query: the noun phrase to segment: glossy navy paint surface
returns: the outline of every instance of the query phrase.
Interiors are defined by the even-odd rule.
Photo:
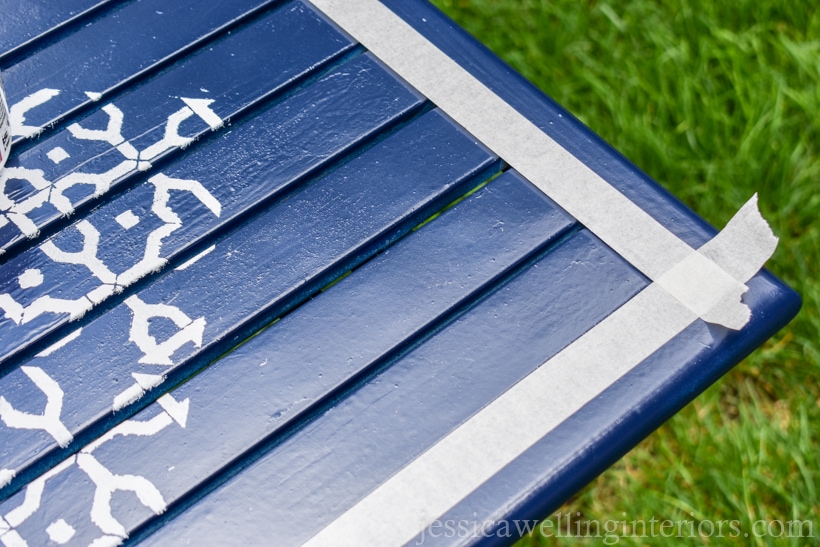
[[[160,176],[197,181],[200,193],[175,191],[168,200],[169,205],[178,215],[181,223],[161,239],[160,258],[170,260],[250,208],[275,195],[304,175],[384,126],[393,122],[421,104],[421,99],[382,69],[368,56],[361,56],[340,67],[319,81],[250,120],[231,128],[223,137],[191,150],[161,171]],[[92,303],[82,299],[105,284],[84,265],[54,262],[43,250],[46,244],[68,252],[79,252],[87,240],[80,229],[89,222],[100,235],[97,256],[115,275],[129,272],[149,274],[156,266],[140,267],[145,247],[169,224],[153,211],[159,188],[149,180],[108,202],[38,246],[0,264],[0,294],[10,294],[20,305],[28,308],[45,296]],[[36,343],[45,335],[68,323],[70,315],[66,313],[46,313],[36,316],[31,314],[18,321],[7,317],[0,320],[0,357],[7,358]],[[28,270],[40,271],[44,281],[36,287],[24,287],[18,279]],[[123,214],[133,214],[140,222],[129,229],[119,225],[116,219]],[[315,133],[329,133],[330,137],[321,141],[315,139]],[[219,203],[218,209],[204,200],[207,196]],[[129,274],[116,282],[121,283],[136,276]]]
[[[243,472],[150,536],[147,545],[199,544],[209,540],[223,545],[231,541],[251,542],[253,537],[277,538],[280,545],[296,545],[303,542],[481,408],[610,313],[643,288],[647,281],[586,231],[580,231],[471,310],[324,413]]]
[[[763,273],[749,282],[751,290],[743,299],[756,311],[742,335],[698,321],[630,372],[532,447],[510,465],[441,517],[441,521],[464,522],[488,521],[492,522],[541,519],[557,510],[570,497],[670,418],[702,390],[701,386],[711,385],[736,364],[736,356],[725,350],[715,354],[714,347],[727,348],[744,336],[767,338],[773,335],[778,325],[789,320],[796,311],[793,306],[776,304],[783,301],[782,285],[771,274]],[[499,528],[486,527],[486,536],[469,542],[485,545],[508,545],[518,535],[508,536]],[[450,545],[446,537],[432,538],[428,535],[424,544]],[[420,536],[408,543],[421,540]]]
[[[716,234],[716,230],[654,181],[571,114],[561,107],[443,14],[431,4],[423,0],[379,0],[414,27],[420,33],[471,73],[477,79],[524,115],[533,123],[642,208],[664,226],[696,249]]]
[[[5,178],[4,195],[18,205],[38,193],[29,182],[46,186],[77,173],[106,173],[135,155],[103,191],[79,184],[66,191],[72,217],[48,203],[32,208],[29,240],[5,203],[0,229],[0,292],[27,306],[43,296],[77,299],[95,290],[95,307],[72,323],[65,312],[16,317],[14,305],[0,313],[0,396],[16,410],[38,416],[58,397],[35,382],[38,369],[60,386],[60,418],[72,440],[61,450],[53,434],[0,423],[0,482],[18,473],[0,492],[1,536],[7,523],[32,544],[48,544],[60,519],[72,528],[71,544],[86,544],[104,534],[112,542],[221,544],[296,543],[308,538],[443,436],[647,285],[643,277],[513,172],[503,175],[415,232],[411,228],[498,170],[499,161],[304,2],[195,2],[121,1],[70,22],[89,3],[67,0],[25,30],[4,19],[14,45],[0,48],[0,59],[12,104],[42,88],[60,91],[26,113],[26,124],[58,123],[38,140],[17,144],[9,165],[30,175]],[[446,520],[543,518],[794,316],[800,297],[765,271],[749,282],[753,319],[741,333],[730,333],[698,321],[441,517]],[[425,2],[417,0],[382,0],[428,38],[691,246],[698,247],[716,231]],[[153,237],[161,242],[157,259],[112,282],[125,292],[106,291],[98,263],[56,263],[44,254],[51,242],[67,253],[81,251],[91,225],[101,236],[94,254],[115,276],[135,267]],[[140,496],[122,488],[94,510],[107,474],[138,477]],[[76,128],[104,131],[119,111],[123,116],[121,140],[76,138]],[[44,480],[44,497],[27,517],[17,510],[37,487]],[[182,140],[159,146],[175,123]],[[512,543],[514,537],[474,538],[479,543]],[[317,295],[320,288],[361,263],[351,274]],[[92,104],[86,92],[112,93]]]
[[[152,169],[151,165],[179,149],[179,145],[171,142],[161,147],[168,126],[179,112],[185,116],[177,132],[187,139],[196,139],[211,132],[209,122],[190,111],[184,100],[211,101],[203,106],[225,123],[235,123],[237,117],[251,106],[287,87],[350,49],[353,44],[301,3],[296,3],[262,16],[214,43],[209,44],[145,83],[131,88],[105,108],[115,108],[122,116],[120,136],[140,153],[138,161],[131,160],[109,142],[77,138],[66,128],[38,141],[34,146],[13,157],[6,167],[21,171],[6,182],[6,191],[18,205],[34,198],[39,190],[24,178],[41,170],[43,178],[57,184],[65,183],[67,177],[90,180],[90,174],[108,176],[112,189],[133,181],[139,174]],[[37,230],[42,230],[66,214],[48,200],[25,214]],[[78,184],[65,192],[74,210],[100,197],[95,186]],[[29,240],[15,222],[0,227],[0,249],[7,251]],[[83,128],[98,130],[107,127],[114,113],[98,110],[74,123]],[[305,35],[313,37],[304,47],[294,49],[291,45]],[[200,143],[194,142],[186,147],[193,150]],[[55,150],[62,150],[64,154],[53,156]]]
[[[97,6],[104,5],[112,1],[110,0],[3,0],[0,3],[0,60],[8,54],[73,20]]]
[[[411,234],[326,292],[319,295],[170,394],[176,401],[190,400],[186,427],[168,427],[150,438],[118,437],[93,452],[96,458],[115,474],[133,473],[147,478],[161,491],[166,504],[174,503],[259,443],[296,420],[317,401],[378,364],[468,302],[481,289],[573,226],[573,221],[518,175],[507,173],[420,231]],[[124,500],[114,506],[129,531],[155,516]],[[51,522],[52,515],[70,512],[70,508],[43,507],[42,514],[26,522],[26,537],[33,538]],[[85,476],[79,472],[55,486],[48,485],[45,496],[56,504],[76,505],[76,501],[60,493]],[[163,411],[156,403],[134,416],[133,421],[147,422]],[[20,503],[22,492],[0,506],[0,514]],[[91,525],[88,539],[95,538],[96,528]],[[219,439],[219,450],[213,450],[215,439]]]
[[[752,320],[742,331],[728,334],[720,329],[698,323],[673,340],[669,345],[609,389],[580,413],[572,418],[442,518],[495,519],[538,519],[546,517],[567,499],[617,460],[793,318],[801,306],[801,297],[765,269],[747,284],[751,290],[743,296],[752,309]],[[696,249],[716,233],[712,227],[571,115],[547,97],[429,3],[420,1],[381,0],[388,6],[500,96],[680,238]],[[517,537],[472,538],[469,544],[510,545]],[[705,352],[701,342],[711,343]],[[620,416],[621,420],[613,421],[612,415]],[[555,463],[545,467],[545,459]]]
[[[30,95],[46,89],[55,90],[60,93],[26,114],[27,125],[43,127],[60,119],[75,108],[91,102],[87,92],[105,94],[181,51],[248,13],[270,2],[263,0],[234,0],[227,2],[216,0],[179,0],[171,3],[161,0],[142,0],[129,3],[54,43],[4,70],[3,76],[10,108]]]
[[[43,368],[64,390],[61,420],[74,435],[105,419],[122,393],[134,385],[133,373],[165,376],[184,366],[226,349],[335,277],[362,261],[435,210],[493,161],[491,155],[470,141],[450,123],[434,111],[396,133],[351,162],[253,218],[217,242],[214,250],[187,268],[170,271],[135,295],[147,305],[170,303],[187,314],[187,320],[205,323],[200,336],[187,339],[168,355],[168,363],[145,362],[146,351],[134,342],[131,330],[136,312],[129,299],[83,327],[80,337],[51,354],[28,361],[25,365]],[[44,451],[56,449],[56,441],[43,431],[0,428],[6,442],[0,448],[0,468],[19,469],[40,465]],[[0,391],[16,409],[34,413],[43,411],[43,397],[18,366],[0,380]],[[168,321],[153,320],[150,333],[158,340],[167,340],[179,331]]]

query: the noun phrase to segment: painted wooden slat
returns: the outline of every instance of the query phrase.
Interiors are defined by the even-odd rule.
[[[275,537],[279,545],[296,545],[304,541],[466,419],[633,296],[647,283],[644,278],[587,232],[582,230],[456,321],[278,445],[265,456],[149,536],[145,545],[197,544],[203,541],[250,543],[264,537]]]
[[[716,229],[681,202],[666,189],[651,178],[572,114],[559,105],[476,39],[446,16],[431,3],[425,0],[378,0],[392,11],[408,22],[420,33],[467,70],[477,79],[566,149],[668,229],[694,248],[698,248],[715,235]]]
[[[256,19],[250,24],[203,48],[144,84],[131,89],[112,103],[102,105],[100,109],[11,158],[0,178],[4,214],[0,219],[0,250],[7,251],[57,220],[119,185],[125,184],[140,172],[151,169],[151,164],[181,147],[196,146],[195,140],[220,126],[263,98],[275,93],[351,48],[353,44],[300,1]],[[301,44],[298,49],[291,46],[298,40]]]
[[[38,343],[40,339],[159,267],[250,208],[278,193],[308,173],[419,106],[421,99],[366,55],[351,60],[312,85],[243,124],[234,127],[222,137],[189,152],[146,181],[104,205],[36,247],[14,257],[0,267],[0,306],[6,313],[0,321],[0,358],[4,359]],[[315,134],[329,134],[333,137],[317,141]]]
[[[3,77],[12,120],[25,121],[13,131],[18,138],[36,135],[40,129],[61,119],[70,111],[90,103],[192,45],[213,34],[232,22],[270,2],[263,0],[234,0],[227,2],[216,0],[181,0],[169,3],[162,0],[143,0],[129,3],[11,66],[4,67]]]
[[[22,47],[75,19],[96,7],[111,3],[111,0],[3,0],[0,3],[0,60]]]
[[[480,519],[541,519],[558,509],[562,503],[634,446],[793,318],[802,304],[799,295],[764,269],[748,283],[750,290],[742,299],[753,309],[751,322],[740,332],[726,333],[715,327],[708,327],[706,335],[673,340],[668,351],[652,363],[639,365],[641,371],[607,390],[616,390],[620,403],[610,407],[614,395],[562,428],[561,441],[572,437],[573,441],[557,443],[550,437],[510,471],[499,474],[447,516],[454,515]],[[526,117],[668,229],[696,249],[716,234],[715,229],[566,111],[424,0],[380,0]],[[468,543],[486,545],[507,544],[510,539],[478,538]],[[571,463],[563,467],[545,466],[544,461],[558,458]],[[713,343],[709,351],[675,351],[681,347],[702,348],[704,344]],[[609,427],[613,415],[618,415],[617,426]],[[652,366],[663,361],[664,367]],[[445,538],[441,543],[453,544]]]
[[[81,140],[65,127],[18,147],[14,166],[43,170],[42,180],[8,180],[4,192],[12,207],[75,171],[105,173],[136,153],[128,170],[111,179],[119,195],[95,196],[81,185],[68,189],[70,210],[80,206],[72,226],[51,203],[32,209],[31,241],[6,214],[0,220],[0,340],[0,486],[0,542],[119,544],[128,533],[149,544],[297,544],[310,537],[519,380],[646,287],[646,280],[619,257],[509,172],[393,246],[413,225],[498,168],[499,161],[437,111],[420,114],[427,103],[309,7],[309,2],[245,0],[239,2],[124,0],[86,26],[70,25],[6,58],[17,101],[30,94],[24,123],[36,128],[69,115],[111,90],[113,106],[77,121],[79,128],[105,130],[115,108],[124,113],[122,139]],[[542,518],[793,316],[800,298],[765,271],[751,280],[743,301],[753,309],[752,321],[738,334],[697,323],[615,383],[440,517],[455,520]],[[602,178],[695,249],[715,233],[713,229],[422,0],[381,0]],[[103,304],[72,325],[51,300],[29,308],[43,295]],[[185,107],[180,133],[203,142],[155,146]],[[374,259],[311,300],[320,287],[379,252]],[[208,363],[254,333],[255,337],[202,371]],[[424,543],[452,544],[453,538],[427,536]],[[101,233],[93,253],[75,254]],[[236,123],[207,134],[228,117]],[[140,158],[156,165],[138,173]],[[470,540],[508,543],[502,536]]]
[[[625,375],[455,506],[437,518],[443,524],[462,523],[467,530],[465,542],[488,545],[503,545],[512,543],[518,535],[514,522],[534,522],[555,511],[589,482],[590,477],[602,473],[628,450],[639,443],[679,411],[683,404],[669,393],[693,396],[698,385],[711,385],[735,364],[736,357],[724,349],[739,338],[738,334],[700,321],[691,325],[680,335]],[[765,338],[773,334],[773,315],[789,316],[795,309],[784,309],[782,283],[769,272],[762,272],[749,282],[750,289],[743,300],[755,310],[770,309],[770,313],[756,313],[742,335]],[[407,543],[437,546],[453,545],[452,538],[445,537],[443,526],[436,530],[437,537],[419,535]]]
[[[351,161],[260,214],[220,240],[192,263],[186,262],[82,328],[81,333],[0,378],[0,391],[10,407],[25,413],[43,414],[50,382],[56,382],[60,390],[59,425],[29,429],[3,426],[0,467],[7,475],[37,465],[47,451],[66,444],[88,428],[109,418],[112,411],[125,407],[183,367],[201,366],[204,359],[215,356],[319,289],[327,282],[372,255],[464,190],[466,185],[494,164],[494,158],[439,113],[431,111]],[[44,374],[51,380],[37,381]]]
[[[80,460],[91,458],[116,475],[129,474],[143,477],[158,489],[165,505],[172,504],[268,436],[282,429],[317,401],[344,382],[380,361],[458,307],[483,287],[573,226],[573,220],[517,175],[508,172],[428,226],[402,240],[332,288],[300,308],[153,405],[119,426],[120,431],[153,423],[158,426],[149,438],[108,434],[81,451]],[[15,530],[31,542],[37,542],[56,514],[72,514],[77,538],[89,543],[103,531],[91,522],[90,498],[84,516],[74,512],[81,499],[59,496],[50,483],[61,482],[64,489],[76,480],[87,481],[85,471],[73,466],[60,473],[60,480],[48,479],[41,509]],[[145,512],[128,501],[111,505],[127,533],[146,521]],[[0,506],[0,515],[19,505],[26,494],[21,493]]]

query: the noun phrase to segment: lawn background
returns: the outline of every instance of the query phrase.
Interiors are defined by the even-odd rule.
[[[782,241],[768,267],[802,294],[805,303],[797,319],[565,505],[575,519],[619,520],[658,519],[701,521],[737,520],[745,532],[758,520],[813,520],[815,538],[675,538],[675,545],[810,545],[820,543],[820,433],[820,391],[817,380],[820,369],[818,268],[820,243],[816,219],[820,216],[820,17],[816,2],[796,0],[637,0],[616,2],[565,0],[432,0],[436,5],[715,226],[721,227],[754,192],[760,193],[761,209]],[[604,539],[546,539],[535,535],[522,541],[520,546],[602,544]],[[669,545],[669,538],[623,538],[619,545]]]

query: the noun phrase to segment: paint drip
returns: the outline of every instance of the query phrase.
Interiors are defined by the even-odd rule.
[[[0,75],[0,171],[4,167],[9,155],[11,147],[11,136],[8,107],[5,93],[2,82],[2,75]]]

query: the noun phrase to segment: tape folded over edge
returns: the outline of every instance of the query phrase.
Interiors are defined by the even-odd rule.
[[[327,545],[402,544],[411,539],[586,404],[700,318],[737,331],[747,324],[752,312],[742,299],[747,283],[773,254],[778,241],[758,210],[756,193],[718,234],[696,251],[584,164],[378,0],[310,0],[321,11],[423,95],[654,282],[590,330],[470,418],[353,505],[342,512],[306,543],[314,547]],[[475,450],[475,446],[491,447],[487,450]]]
[[[682,261],[663,279],[667,287],[655,281],[592,328],[457,427],[328,523],[304,544],[311,547],[354,546],[371,544],[401,545],[428,531],[451,509],[591,401],[700,318],[716,316],[720,322],[747,322],[749,310],[735,289],[753,277],[776,247],[777,240],[758,211],[755,194],[718,235]],[[726,290],[715,303],[700,314],[693,313],[691,306],[710,302],[707,297],[697,302],[698,292],[683,290],[693,287],[692,277],[700,279],[712,274],[733,278],[714,285]],[[682,301],[694,299],[689,306]]]
[[[742,301],[742,295],[749,290],[745,283],[759,271],[776,250],[778,239],[759,211],[757,194],[754,194],[717,235],[699,249],[678,263],[656,280],[659,285],[705,321],[739,331],[751,318],[751,310]]]
[[[777,241],[756,209],[756,197],[740,211],[723,236],[700,252],[694,249],[633,202],[411,26],[378,0],[311,0],[312,4],[475,138],[542,191],[622,257],[705,321],[738,330],[748,322],[751,311],[741,302],[748,270],[759,271]]]

